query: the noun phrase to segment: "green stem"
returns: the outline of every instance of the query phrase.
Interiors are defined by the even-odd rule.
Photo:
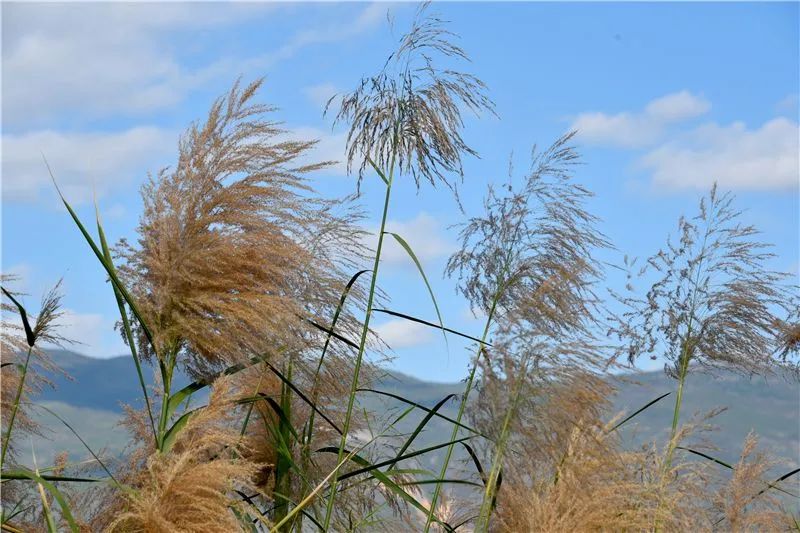
[[[683,352],[682,350],[678,380],[678,385],[674,410],[667,456],[665,463],[665,473],[671,467],[672,459],[676,444],[675,439],[677,434],[685,381],[687,377],[690,357],[689,342],[687,339]]]
[[[478,359],[487,339],[502,289],[503,288],[499,288],[493,299],[479,346],[476,355],[476,360],[471,369],[461,401],[456,419],[457,424],[461,423],[475,378],[478,365]],[[431,526],[438,500],[440,496],[442,484],[440,483],[435,487],[424,531],[428,533]],[[451,444],[447,449],[444,462],[439,475],[440,480],[445,479],[448,467],[455,445]],[[454,426],[451,436],[451,442],[455,441],[461,428],[458,424]]]
[[[177,348],[166,350],[167,361],[159,363],[162,379],[163,388],[164,388],[161,408],[161,412],[158,423],[158,434],[157,439],[159,451],[163,451],[164,439],[167,430],[168,420],[168,407],[171,389],[171,382],[176,359],[177,359]]]
[[[291,498],[289,493],[290,489],[290,482],[289,473],[291,466],[289,458],[280,452],[277,461],[275,475],[276,478],[275,483],[276,490],[275,503],[274,522],[280,522],[288,515]],[[281,408],[286,418],[290,420],[291,414],[291,392],[284,382],[281,388]],[[290,453],[291,448],[290,441],[290,432],[284,418],[280,418],[278,426],[278,433],[286,449],[286,453]],[[287,366],[286,372],[288,380],[292,380],[292,364],[290,356]],[[294,527],[292,522],[286,524],[286,531],[290,531]]]
[[[492,467],[489,475],[486,480],[484,494],[475,529],[476,532],[488,531],[490,515],[495,502],[497,481],[502,469],[502,459],[506,448],[511,421],[516,412],[520,397],[521,389],[527,374],[528,363],[525,360],[520,377],[518,376],[512,392],[512,399],[504,418],[499,439],[496,444]]]
[[[378,242],[373,266],[365,319],[361,334],[358,354],[356,359],[346,413],[339,447],[337,464],[341,464],[344,459],[344,453],[346,446],[346,441],[349,431],[360,371],[369,331],[369,326],[373,305],[379,266],[390,202],[395,162],[395,158],[393,154],[386,186],[385,198]],[[325,531],[329,530],[334,504],[335,496],[337,492],[338,469],[334,472],[330,485],[330,495],[327,504],[324,526]]]
[[[1,455],[0,456],[0,470],[5,463],[5,459],[9,445],[11,434],[21,398],[32,352],[32,346],[29,346],[26,357],[25,363],[23,367],[14,402],[5,438],[3,442]]]

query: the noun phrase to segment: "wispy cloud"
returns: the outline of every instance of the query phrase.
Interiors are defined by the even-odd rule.
[[[115,3],[10,4],[3,6],[3,77],[14,82],[4,84],[4,122],[6,126],[40,126],[61,113],[68,112],[87,117],[124,116],[164,109],[180,103],[192,89],[204,87],[217,78],[231,78],[255,70],[260,74],[275,63],[291,58],[304,48],[313,45],[331,43],[354,37],[377,26],[387,7],[372,3],[361,10],[355,20],[331,22],[323,27],[305,29],[298,32],[279,48],[247,57],[229,57],[218,51],[190,64],[177,55],[170,41],[183,32],[231,27],[243,22],[250,22],[282,6],[269,3],[153,3],[133,4]]]
[[[798,152],[800,145],[800,131],[797,124],[783,117],[768,121],[758,128],[748,129],[743,122],[736,122],[728,126],[722,126],[712,123],[703,125],[649,152],[638,160],[637,166],[652,172],[652,185],[666,189],[679,189],[688,188],[707,189],[715,182],[726,188],[752,190],[786,189],[796,187],[800,184],[800,164]]]
[[[336,86],[330,83],[323,83],[307,87],[303,91],[304,93],[311,102],[322,110],[328,103],[331,98],[338,93]]]
[[[800,145],[797,122],[787,118],[774,118],[755,128],[738,121],[725,126],[709,121],[699,124],[685,124],[689,120],[702,116],[712,108],[709,101],[686,91],[682,91],[653,100],[640,112],[627,112],[607,114],[601,112],[581,113],[570,126],[578,130],[582,143],[637,150],[640,154],[634,161],[634,168],[650,172],[650,185],[659,190],[707,189],[715,182],[728,189],[758,190],[777,190],[797,187],[800,180],[798,154]]]
[[[44,189],[53,187],[41,155],[46,157],[57,178],[60,187],[71,200],[78,204],[91,199],[93,188],[101,195],[129,184],[137,177],[143,178],[147,170],[156,169],[168,162],[168,155],[175,151],[177,137],[175,133],[152,127],[138,127],[118,132],[106,133],[63,133],[55,131],[41,131],[18,135],[4,135],[2,139],[3,156],[2,165],[2,192],[4,201],[36,201]]]
[[[114,320],[95,313],[79,313],[70,309],[65,309],[57,324],[59,335],[77,343],[69,347],[73,350],[92,357],[105,358],[121,355],[128,349],[114,331]]]
[[[413,347],[429,343],[433,338],[433,332],[429,327],[402,319],[395,319],[375,327],[375,331],[384,342],[392,349],[399,349]]]
[[[624,112],[613,114],[598,112],[581,113],[573,121],[570,128],[578,131],[578,135],[582,142],[599,145],[632,148],[646,146],[655,142],[663,135],[666,126],[703,115],[710,110],[711,104],[702,97],[685,91],[665,95],[652,101],[641,112]]]

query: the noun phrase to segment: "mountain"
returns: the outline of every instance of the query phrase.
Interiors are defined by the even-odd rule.
[[[707,440],[719,449],[713,455],[727,462],[735,462],[745,437],[752,430],[759,435],[761,444],[778,457],[785,459],[790,466],[800,464],[800,384],[779,378],[748,378],[728,373],[713,375],[694,373],[687,381],[682,419],[720,407],[728,408],[710,422],[719,428],[707,436]],[[91,447],[111,453],[119,452],[128,440],[125,430],[117,426],[122,413],[122,404],[139,405],[141,395],[133,361],[129,356],[104,359],[89,358],[70,351],[53,350],[49,356],[71,376],[53,375],[54,388],[45,390],[37,400],[69,422]],[[632,412],[658,396],[675,389],[675,383],[661,371],[622,376],[616,380],[618,391],[613,404],[616,412]],[[463,390],[463,383],[444,384],[428,382],[393,371],[387,371],[374,388],[399,395],[430,407],[449,394],[457,394]],[[673,405],[671,395],[648,409],[625,427],[624,442],[629,446],[637,446],[654,438],[663,439],[668,435]],[[38,464],[46,463],[57,451],[66,450],[81,459],[87,454],[77,439],[52,416],[43,412],[38,419],[51,430],[47,438],[34,443]],[[361,406],[382,413],[382,420],[399,416],[406,404],[365,391],[360,398]],[[442,441],[451,432],[447,421],[434,418],[415,444],[420,447]],[[404,418],[398,428],[404,432],[412,431],[424,415],[416,411]],[[455,416],[457,405],[452,399],[439,412],[447,416]],[[152,383],[152,367],[145,367],[147,383]],[[183,386],[189,380],[182,375],[175,386]],[[426,459],[434,464],[437,459],[435,455]]]

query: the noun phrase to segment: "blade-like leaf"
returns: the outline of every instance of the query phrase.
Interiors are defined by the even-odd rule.
[[[139,382],[143,395],[154,438],[157,440],[157,433],[150,402],[135,342],[125,308],[124,298],[117,287],[112,283],[113,290],[122,322],[122,328],[126,338],[136,369]],[[103,255],[110,269],[116,272],[100,218],[99,209],[95,200],[96,221],[99,238]]]
[[[448,401],[457,395],[453,394],[449,394],[437,403],[431,411],[426,414],[397,453],[397,457],[401,457],[411,445],[417,436],[418,436],[440,408]],[[397,458],[394,463],[390,463],[387,469],[388,471],[396,465]]]
[[[396,462],[414,457],[461,442],[472,439],[474,437],[465,437],[452,441],[443,443],[405,454],[402,456],[373,464],[367,467],[349,472],[338,477],[341,481],[361,474],[370,472],[374,469],[381,468],[390,464]],[[317,450],[318,453],[334,453],[338,454],[338,447],[323,447]]]
[[[205,407],[201,407],[184,413],[173,425],[166,433],[163,440],[163,445],[161,450],[164,454],[170,451],[179,433],[186,425],[191,417],[201,409]]]
[[[36,338],[30,325],[27,313],[25,309],[17,299],[8,291],[4,288],[0,287],[2,291],[14,304],[18,309],[25,333],[27,342],[30,347],[34,346]]]
[[[66,501],[61,492],[49,481],[43,477],[31,471],[20,469],[8,473],[16,474],[31,480],[43,486],[55,499],[61,508],[62,516],[69,526],[71,531],[76,533],[80,531],[77,525]],[[8,474],[3,472],[3,478]]]
[[[134,300],[117,276],[113,268],[109,265],[101,251],[71,206],[67,201],[57,184],[49,165],[46,160],[44,161],[54,185],[63,203],[82,234],[97,258],[106,271],[113,285],[117,288],[139,323],[148,341],[153,347],[154,351],[159,349],[154,343],[152,334],[138,309]]]
[[[305,320],[311,325],[320,330],[354,348],[359,350],[359,345],[354,342],[335,332],[331,329],[321,325],[314,321],[310,319],[306,318]]]
[[[263,393],[259,393],[253,397],[242,398],[237,401],[240,403],[253,403],[264,400],[268,404],[286,426],[296,441],[300,441],[299,435],[296,432],[285,413],[279,404],[272,398]]]
[[[369,392],[393,398],[401,401],[412,406],[427,412],[431,412],[431,409],[425,406],[407,399],[401,396],[391,393],[370,388],[358,388],[356,392]],[[488,440],[492,440],[491,438],[475,429],[471,427],[439,413],[435,413],[436,416],[457,426],[467,430]]]
[[[446,331],[440,310],[437,302],[434,293],[420,262],[410,246],[401,236],[396,233],[390,232],[386,232],[394,237],[397,242],[404,248],[415,264],[428,290],[434,306],[439,321],[439,325],[442,330],[445,341],[447,343]]]
[[[246,363],[240,363],[229,367],[207,378],[193,382],[173,394],[169,399],[167,412],[170,417],[186,399],[190,395],[210,385],[217,379],[222,376],[235,374],[254,365],[264,362],[264,357],[253,357]],[[279,352],[283,351],[282,347]]]
[[[388,489],[405,501],[426,515],[430,513],[428,509],[396,483],[390,479],[387,475],[379,470],[382,464],[372,464],[362,457],[347,451],[350,460],[363,467],[358,472],[370,472],[372,476]],[[454,530],[447,523],[435,518],[434,520],[441,524],[448,532]],[[323,450],[338,454],[339,449],[335,447],[331,447]],[[350,476],[346,474],[338,478],[342,481]]]
[[[389,181],[388,179],[379,167],[375,164],[371,158],[367,157],[368,162],[373,168],[382,180],[388,187],[389,185]]]
[[[671,392],[668,392],[652,400],[618,423],[611,428],[608,433],[615,431],[620,427],[635,417],[639,414],[667,396],[671,394]]]
[[[489,343],[479,339],[452,329],[405,314],[385,309],[373,309],[373,312],[378,312],[394,316],[429,326],[438,329],[455,334],[455,335],[460,336],[487,346],[493,346]]]
[[[32,404],[37,407],[46,411],[56,418],[71,431],[108,475],[111,480],[115,483],[117,487],[124,490],[124,488],[117,480],[103,462],[88,445],[74,428],[60,416],[49,408],[39,404]]]
[[[320,374],[330,342],[350,291],[360,276],[371,271],[366,269],[357,272],[350,278],[343,291],[333,317],[314,375],[312,382],[312,396],[316,402],[317,396],[317,388]],[[306,447],[303,453],[307,453],[307,447],[313,438],[315,412],[312,411],[307,422],[303,441]]]
[[[104,479],[63,476],[42,474],[38,474],[42,479],[50,481],[67,482],[90,483],[101,482],[105,481]],[[26,480],[36,481],[32,479],[27,471],[18,470],[7,470],[0,473],[0,479],[5,480]]]
[[[729,469],[733,470],[734,468],[732,465],[699,451],[684,447],[680,446],[676,446],[676,449],[680,449],[704,458],[722,466]]]
[[[469,445],[462,441],[462,446],[464,446],[470,456],[472,460],[475,465],[481,479],[485,485],[487,483],[487,479],[483,468],[475,452]]]
[[[341,435],[343,431],[326,415],[301,391],[274,366],[263,358],[262,362],[284,383],[320,416],[334,429]]]

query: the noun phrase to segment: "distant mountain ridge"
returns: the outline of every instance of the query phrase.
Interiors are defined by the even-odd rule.
[[[688,379],[682,420],[717,407],[729,408],[712,421],[719,429],[708,438],[720,451],[715,455],[724,460],[735,462],[747,433],[754,431],[759,435],[761,443],[775,455],[794,465],[800,464],[800,384],[781,379],[747,378],[728,373],[718,375],[694,374]],[[65,350],[51,350],[50,357],[72,377],[50,376],[56,388],[47,388],[35,399],[63,415],[91,445],[113,451],[121,449],[128,440],[124,430],[116,426],[122,412],[122,404],[140,405],[141,393],[131,356],[96,359]],[[675,383],[661,371],[629,375],[616,384],[618,392],[614,400],[614,411],[631,413],[657,396],[675,390]],[[387,369],[385,377],[375,384],[376,388],[431,406],[449,394],[462,392],[464,383],[432,383]],[[624,434],[628,446],[636,446],[654,438],[664,439],[667,435],[672,415],[672,397],[668,397],[638,416]],[[55,419],[42,415],[41,420],[54,430],[53,441],[37,443],[37,456],[65,449],[84,455],[79,443],[62,431]],[[363,393],[359,401],[368,409],[393,411],[402,406],[401,402],[383,399],[372,393]],[[450,430],[447,421],[434,419],[420,442],[431,442]],[[441,413],[453,417],[458,406],[452,400],[442,409]],[[421,417],[409,417],[403,422],[413,428]],[[144,369],[148,384],[153,382],[152,366]],[[175,387],[189,382],[186,376],[179,376]]]

